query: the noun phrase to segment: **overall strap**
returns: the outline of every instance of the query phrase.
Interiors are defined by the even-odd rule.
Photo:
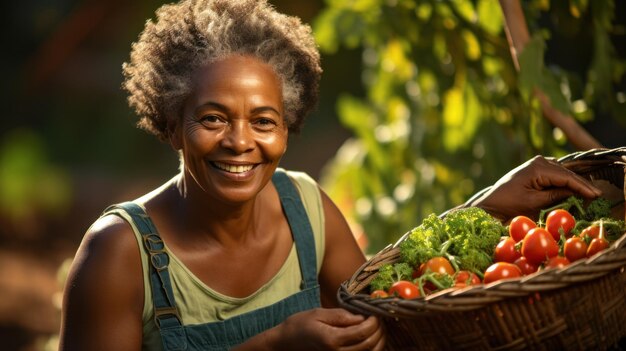
[[[284,170],[278,168],[273,176],[272,180],[278,192],[282,207],[285,213],[292,232],[293,237],[296,247],[301,273],[303,278],[302,289],[313,287],[317,285],[317,262],[314,238],[312,228],[298,191]]]
[[[149,255],[150,267],[149,277],[153,299],[155,323],[159,329],[182,326],[181,318],[177,307],[175,301],[168,269],[169,257],[165,251],[165,246],[152,221],[142,207],[132,202],[126,202],[111,206],[104,211],[107,212],[116,208],[120,208],[129,214],[142,237],[144,246]]]

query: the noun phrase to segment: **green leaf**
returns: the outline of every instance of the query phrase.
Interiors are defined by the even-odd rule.
[[[411,61],[406,56],[405,43],[400,39],[396,39],[390,41],[384,49],[381,59],[382,61],[383,69],[394,74],[399,80],[407,80],[411,78],[415,70]]]
[[[493,35],[498,35],[502,31],[503,23],[503,16],[500,4],[499,4],[498,0],[479,0],[477,5],[478,23],[484,30]]]
[[[353,129],[360,134],[372,130],[376,123],[374,113],[369,106],[354,97],[347,95],[341,95],[338,100],[337,107],[341,122],[346,126]]]
[[[474,61],[480,59],[481,55],[481,48],[479,43],[475,35],[471,31],[467,30],[462,30],[461,34],[465,44],[465,53],[468,59]]]
[[[598,23],[594,22],[594,53],[590,70],[589,69],[588,77],[589,81],[594,85],[594,94],[601,96],[605,96],[612,91],[612,78],[614,65],[612,64],[615,56],[614,48],[611,44],[609,36]]]
[[[389,169],[389,158],[385,153],[375,135],[375,131],[378,124],[376,113],[366,104],[350,96],[344,95],[339,98],[338,105],[338,111],[342,122],[347,126],[352,128],[361,141],[368,155],[367,159],[372,162],[372,166],[376,169]]]
[[[547,95],[550,101],[551,106],[555,108],[565,114],[571,114],[569,101],[566,99],[561,90],[560,84],[556,77],[552,73],[546,69],[544,69],[544,72],[540,80],[540,84],[538,88]]]
[[[533,98],[531,103],[530,118],[530,123],[529,127],[530,137],[531,142],[534,148],[541,151],[544,147],[544,125],[545,121],[542,114],[540,104],[537,99]]]
[[[316,40],[319,45],[321,50],[330,53],[336,52],[341,42],[349,48],[357,47],[361,43],[366,27],[365,18],[359,12],[341,10],[330,7],[320,13],[320,15],[314,20],[313,25]]]
[[[422,3],[419,3],[415,10],[416,15],[418,19],[425,20],[430,19],[432,15],[433,9],[432,5],[430,3],[424,2],[420,2]]]
[[[456,87],[446,92],[443,103],[444,139],[443,137],[444,147],[449,151],[455,151],[470,145],[475,133],[477,130],[481,120],[481,110],[479,102],[472,86],[466,83],[462,88]]]
[[[321,12],[316,18],[313,23],[314,33],[316,41],[320,47],[321,50],[328,53],[334,53],[337,51],[339,44],[339,40],[334,24],[339,13],[336,9],[328,8]]]
[[[518,80],[520,89],[531,92],[538,83],[542,81],[544,70],[544,63],[545,41],[540,35],[534,35],[524,48],[522,52],[518,54],[518,59],[520,67],[519,76]]]
[[[467,21],[472,22],[476,21],[477,14],[471,1],[467,0],[456,0],[451,2],[451,6],[455,6],[459,14]]]

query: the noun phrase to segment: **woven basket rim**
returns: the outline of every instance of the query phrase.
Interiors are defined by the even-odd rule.
[[[337,295],[341,306],[353,311],[368,314],[378,314],[389,317],[399,318],[408,318],[426,313],[444,311],[455,312],[476,309],[512,297],[520,297],[564,288],[572,284],[590,282],[626,266],[626,232],[606,249],[591,257],[574,262],[565,267],[545,269],[523,277],[506,279],[491,283],[475,285],[462,288],[452,288],[436,292],[428,296],[410,300],[405,300],[397,297],[373,298],[362,292],[369,282],[359,280],[366,274],[371,279],[373,274],[384,263],[394,263],[400,258],[399,245],[409,235],[410,231],[403,235],[394,243],[382,249],[356,271],[349,280],[342,283]],[[581,161],[598,159],[607,160],[606,164],[615,164],[626,165],[626,147],[611,149],[596,149],[570,154],[556,160],[564,165]]]

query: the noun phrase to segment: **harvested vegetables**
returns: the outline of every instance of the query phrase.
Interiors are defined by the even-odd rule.
[[[506,234],[506,227],[481,208],[471,207],[455,210],[442,219],[432,215],[419,226],[411,231],[407,239],[400,244],[400,249],[402,261],[414,266],[419,263],[426,262],[433,257],[444,257],[448,259],[456,271],[461,270],[468,270],[475,273],[479,273],[485,270],[491,263],[495,247],[502,236]]]
[[[397,280],[407,280],[407,276],[411,277],[420,290],[422,296],[430,292],[454,286],[457,278],[453,275],[442,273],[440,269],[447,269],[446,263],[453,267],[453,272],[466,271],[481,276],[486,268],[491,264],[495,247],[502,236],[506,234],[507,228],[481,208],[472,207],[455,210],[442,219],[433,214],[426,218],[421,225],[413,229],[405,240],[400,244],[401,262],[393,264],[386,264],[381,267],[378,274],[370,284],[372,290],[387,290]],[[430,267],[420,270],[420,265],[429,263]]]
[[[531,274],[541,269],[561,268],[576,260],[589,257],[607,248],[610,242],[622,236],[626,230],[625,222],[610,217],[612,204],[603,198],[599,198],[584,206],[582,199],[573,196],[558,205],[541,211],[538,222],[523,216],[515,217],[507,227],[481,209],[474,207],[460,209],[450,212],[443,218],[431,215],[409,233],[399,246],[400,261],[392,264],[388,263],[381,266],[378,274],[370,284],[370,291],[377,292],[371,297],[383,297],[386,292],[389,297],[414,298],[452,287],[461,287]],[[402,286],[402,292],[398,289],[398,285]]]

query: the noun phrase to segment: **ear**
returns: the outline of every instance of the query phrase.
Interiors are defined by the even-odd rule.
[[[175,118],[170,118],[168,122],[168,134],[169,142],[173,149],[177,151],[182,149],[182,145],[181,130],[179,121]]]
[[[288,127],[285,127],[285,140],[286,140],[284,148],[283,155],[287,152],[289,141],[290,143],[291,137],[291,133],[290,135]]]

